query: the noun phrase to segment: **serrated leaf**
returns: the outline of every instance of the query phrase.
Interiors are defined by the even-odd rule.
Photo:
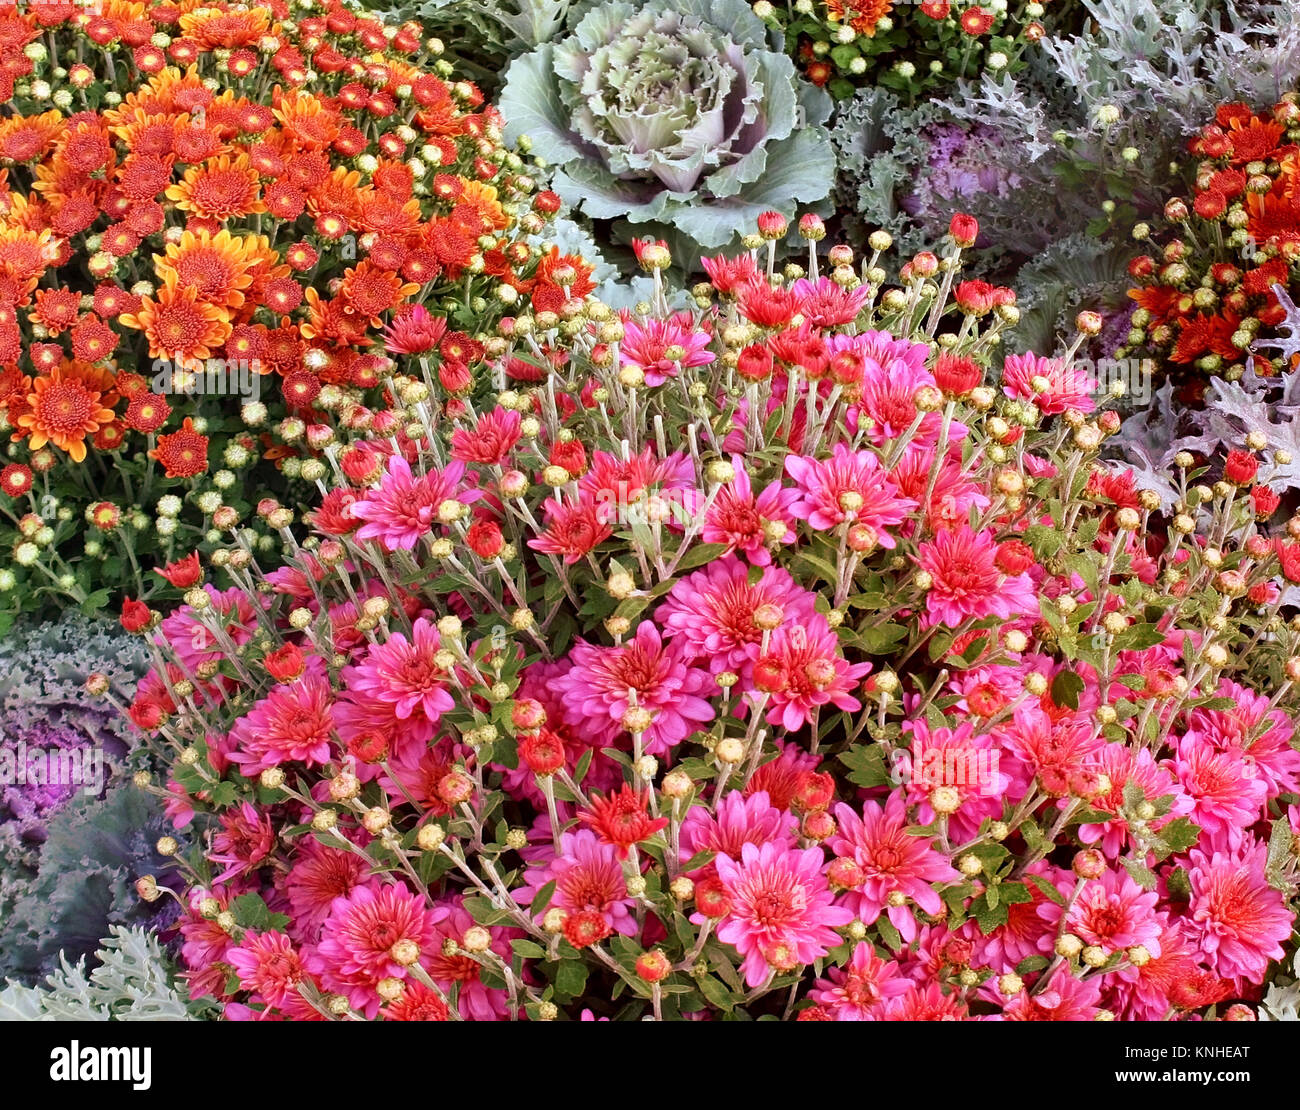
[[[873,743],[853,745],[837,757],[849,770],[848,779],[853,784],[867,789],[891,784],[893,780],[890,771],[885,762],[883,750],[880,746]]]
[[[587,982],[588,970],[587,965],[581,960],[565,960],[558,965],[554,982],[557,993],[575,997],[581,994]]]
[[[1050,691],[1052,700],[1059,707],[1074,710],[1078,709],[1080,696],[1085,686],[1083,678],[1073,671],[1068,669],[1063,669],[1052,680]]]
[[[1135,882],[1146,890],[1154,890],[1157,886],[1157,876],[1145,864],[1138,860],[1126,856],[1122,861],[1126,869]]]

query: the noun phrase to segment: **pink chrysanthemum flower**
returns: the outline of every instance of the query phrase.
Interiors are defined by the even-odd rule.
[[[1188,876],[1190,885],[1189,922],[1192,937],[1212,967],[1224,978],[1240,977],[1256,984],[1261,982],[1270,960],[1283,958],[1282,943],[1290,937],[1294,923],[1283,894],[1269,885],[1265,872],[1267,845],[1251,840],[1248,845],[1236,853],[1215,853],[1212,857],[1197,849],[1191,850]]]
[[[704,542],[726,544],[728,554],[738,550],[755,566],[769,566],[773,560],[768,543],[789,544],[797,538],[792,526],[795,518],[790,508],[799,497],[799,492],[776,481],[771,483],[755,496],[741,456],[732,454],[731,461],[735,474],[733,480],[721,489],[707,510],[701,537]]]
[[[325,988],[345,996],[352,1008],[374,1019],[382,1001],[375,987],[386,978],[405,979],[409,973],[408,959],[413,953],[423,965],[436,953],[436,925],[448,915],[446,907],[429,907],[423,898],[401,884],[387,884],[373,880],[336,899],[322,930],[322,939],[306,957],[306,968],[319,976]]]
[[[603,843],[588,829],[562,833],[560,854],[552,858],[548,865],[531,868],[525,873],[522,886],[515,896],[521,905],[529,905],[543,887],[553,880],[557,883],[550,904],[572,914],[589,911],[600,914],[611,931],[631,936],[639,930],[631,911],[633,901],[628,894],[622,865],[615,846]],[[544,909],[536,917],[540,922]]]
[[[934,469],[934,450],[911,442],[889,474],[901,494],[922,506],[928,530],[932,533],[948,530],[969,522],[972,507],[982,514],[991,503],[987,493],[976,483],[963,476],[960,459],[947,455],[938,467],[931,486],[931,476]]]
[[[465,470],[465,464],[457,459],[440,471],[432,470],[417,477],[404,457],[394,453],[389,459],[385,474],[377,487],[368,491],[364,497],[350,506],[349,513],[364,522],[355,535],[358,540],[378,539],[389,552],[411,549],[438,524],[438,508],[444,501],[453,500],[469,503],[481,496],[478,490],[458,489]]]
[[[851,323],[860,314],[870,295],[870,288],[866,283],[849,290],[824,276],[815,281],[805,278],[796,279],[791,288],[799,302],[799,310],[807,323],[819,328],[828,328]]]
[[[1008,759],[1004,767],[1002,756],[987,733],[977,733],[970,721],[963,721],[954,729],[931,726],[922,718],[904,722],[904,728],[910,735],[910,747],[902,756],[897,769],[905,776],[906,804],[917,807],[918,824],[929,824],[937,817],[929,799],[938,787],[947,787],[957,792],[958,806],[949,818],[950,834],[958,840],[965,840],[977,834],[982,821],[1000,819],[1004,799],[1014,802],[1024,794],[1027,783],[1022,779],[1014,779],[1010,771],[1020,769],[1014,760]]]
[[[982,619],[993,615],[1005,620],[1037,615],[1039,611],[1036,590],[1028,573],[1004,574],[997,564],[999,548],[989,531],[976,532],[964,523],[959,529],[939,533],[933,540],[919,545],[917,563],[932,579],[925,595],[929,621],[956,628],[968,618]]]
[[[425,967],[431,979],[449,995],[454,984],[459,984],[456,1000],[457,1011],[463,1020],[478,1021],[502,1021],[509,1016],[508,994],[506,990],[486,986],[481,979],[481,963],[463,954],[447,955],[443,952],[444,941],[462,942],[467,931],[477,924],[457,898],[443,904],[449,913],[436,927],[434,951]],[[489,926],[490,950],[509,964],[512,956],[507,929]]]
[[[715,688],[710,674],[689,663],[688,649],[680,639],[664,643],[654,622],[642,621],[633,638],[621,646],[603,647],[578,640],[569,653],[574,666],[556,681],[568,722],[577,732],[589,734],[591,746],[609,746],[628,729],[624,720],[633,705],[650,712],[652,721],[641,737],[645,754],[660,756],[697,730],[715,714],[706,696]]]
[[[843,895],[844,902],[866,925],[875,922],[884,911],[901,936],[909,942],[916,937],[917,925],[908,906],[891,904],[891,895],[900,894],[930,914],[939,914],[942,900],[931,884],[959,880],[959,875],[945,856],[934,849],[929,839],[907,834],[909,824],[901,792],[892,792],[884,806],[867,800],[860,815],[843,802],[834,807],[839,830],[829,844],[835,854],[852,859],[863,872],[863,883]]]
[[[1036,882],[1025,883],[1031,897],[1030,901],[1008,904],[1007,922],[985,938],[976,931],[973,936],[975,958],[984,966],[1014,968],[1029,957],[1048,956],[1052,953],[1061,906],[1048,897]],[[1075,880],[1071,873],[1040,860],[1026,869],[1026,875],[1035,876],[1056,889],[1063,901],[1067,899]]]
[[[292,683],[276,685],[244,715],[235,722],[230,734],[236,746],[229,757],[246,777],[255,777],[266,769],[290,762],[300,762],[309,767],[328,762],[331,757],[331,733],[335,726],[331,686],[321,658],[312,656],[304,673]]]
[[[1257,820],[1268,799],[1268,784],[1262,776],[1257,776],[1255,764],[1247,761],[1243,752],[1237,748],[1216,749],[1201,736],[1189,733],[1178,742],[1176,758],[1171,761],[1174,773],[1191,803],[1190,819],[1202,828],[1211,839],[1233,849],[1238,845],[1245,830]]]
[[[707,660],[711,672],[734,671],[747,683],[764,634],[755,622],[755,613],[766,605],[784,624],[795,625],[810,621],[815,613],[815,596],[797,585],[785,569],[766,567],[753,585],[749,581],[749,566],[733,555],[717,560],[675,583],[666,600],[654,614],[668,637],[681,637],[692,661]]]
[[[1155,891],[1145,891],[1124,871],[1107,870],[1100,878],[1085,883],[1070,906],[1067,916],[1067,927],[1087,945],[1098,946],[1108,953],[1141,945],[1152,955],[1159,956],[1161,925],[1155,909],[1160,895]]]
[[[563,502],[549,497],[543,504],[545,530],[527,542],[528,547],[546,554],[563,556],[566,566],[577,563],[613,534],[612,524],[617,515],[608,511],[608,505],[596,501],[594,497],[580,495],[576,502],[572,500]]]
[[[379,775],[379,781],[388,796],[391,807],[415,804],[420,811],[427,811],[436,816],[444,816],[452,810],[443,797],[439,789],[445,776],[457,768],[457,751],[451,740],[443,738],[434,743],[400,743],[389,753],[385,771]]]
[[[391,1021],[449,1021],[448,1007],[435,990],[416,980],[410,980],[405,985],[405,989],[401,997],[387,1006],[383,1011],[383,1019]]]
[[[228,949],[225,959],[234,969],[244,989],[257,994],[270,1006],[280,1007],[290,995],[297,997],[297,986],[304,976],[302,962],[289,937],[277,931],[259,932],[248,930],[243,935],[238,945]]]
[[[1053,975],[1046,988],[1039,990],[1022,990],[1005,1005],[1000,1019],[1007,1021],[1088,1021],[1095,1019],[1101,992],[1093,979],[1081,980],[1072,976],[1068,967],[1061,967]]]
[[[694,465],[690,456],[682,452],[675,452],[663,459],[657,457],[652,447],[647,446],[641,453],[627,460],[605,451],[593,451],[589,468],[579,480],[579,492],[609,506],[629,504],[637,500],[639,495],[650,492],[682,494],[697,493]]]
[[[186,671],[192,676],[206,663],[223,661],[227,649],[189,605],[183,605],[162,621],[153,640],[175,654]],[[208,622],[219,620],[230,642],[241,647],[250,640],[257,621],[255,605],[248,593],[238,586],[220,592],[208,583],[202,586],[210,601],[204,613]]]
[[[452,709],[455,703],[446,689],[446,673],[435,660],[442,644],[436,626],[422,616],[413,623],[411,639],[401,632],[393,632],[385,642],[371,646],[361,661],[345,669],[343,682],[350,699],[368,702],[387,709],[399,723],[398,730],[414,740],[426,740],[431,738],[442,714]]]
[[[1162,1021],[1169,1015],[1174,989],[1204,970],[1197,967],[1196,953],[1186,937],[1186,924],[1176,921],[1163,921],[1159,938],[1160,953],[1139,967],[1127,963],[1107,976],[1107,995],[1102,1001],[1123,1020]]]
[[[808,965],[840,942],[834,927],[848,924],[854,916],[846,907],[837,906],[822,870],[823,855],[820,849],[793,849],[769,842],[762,845],[743,844],[739,863],[724,855],[715,859],[717,871],[731,906],[717,928],[718,939],[735,947],[744,956],[741,968],[748,986],[760,987],[772,970],[785,971]],[[691,919],[701,924],[703,919],[698,913]]]
[[[1190,812],[1191,802],[1181,790],[1168,769],[1158,764],[1148,749],[1135,751],[1122,743],[1107,743],[1097,751],[1093,769],[1105,775],[1111,785],[1109,793],[1091,800],[1092,809],[1116,815],[1103,823],[1086,823],[1079,826],[1078,835],[1081,843],[1098,847],[1108,859],[1116,859],[1130,839],[1128,820],[1118,814],[1124,806],[1124,786],[1131,781],[1141,789],[1145,797],[1154,800],[1171,794],[1174,799],[1170,812],[1150,824],[1156,830],[1167,822]]]
[[[806,774],[817,770],[821,759],[791,743],[778,739],[773,743],[778,755],[761,765],[749,779],[744,788],[746,797],[762,792],[767,794],[771,805],[782,811],[789,811],[795,794]]]
[[[503,464],[510,452],[521,436],[522,416],[519,412],[498,407],[480,417],[473,430],[459,428],[453,432],[451,443],[451,456],[461,462],[497,465]]]
[[[1282,792],[1300,793],[1300,752],[1291,746],[1294,727],[1283,710],[1269,710],[1270,696],[1246,688],[1228,679],[1222,679],[1215,691],[1216,697],[1229,698],[1233,703],[1230,709],[1214,710],[1197,707],[1192,711],[1186,737],[1196,736],[1218,748],[1238,750],[1268,785],[1269,799]]]
[[[852,451],[843,443],[836,443],[830,459],[818,460],[805,456],[790,455],[785,460],[785,470],[798,486],[802,496],[790,507],[793,515],[818,530],[831,530],[846,521],[872,528],[879,546],[892,549],[897,543],[887,528],[901,523],[916,503],[900,495],[874,453],[868,450]]]
[[[1073,714],[1052,718],[1037,705],[1028,704],[1017,707],[1012,720],[996,731],[1004,750],[1004,756],[1022,763],[1030,772],[1049,784],[1068,789],[1071,778],[1092,766],[1098,754],[1107,744],[1105,738],[1098,735],[1087,717]]]
[[[767,722],[794,732],[808,721],[817,707],[829,704],[850,712],[858,710],[862,705],[851,693],[858,681],[872,669],[869,662],[849,664],[841,653],[838,637],[821,614],[812,613],[800,624],[782,626],[771,633],[766,654],[759,656],[754,665],[754,681],[759,688],[768,694]]]
[[[1045,358],[1032,353],[1008,356],[1004,361],[1003,384],[1005,393],[1014,399],[1032,401],[1044,415],[1057,415],[1067,411],[1086,413],[1094,409],[1095,380],[1086,373],[1066,366],[1063,360],[1056,358]]]
[[[721,255],[701,258],[701,265],[720,296],[725,298],[733,296],[739,288],[759,278],[759,271],[755,260],[750,253],[742,253],[733,257]]]
[[[897,964],[878,958],[871,944],[864,941],[858,943],[845,967],[829,967],[826,978],[819,979],[809,993],[809,998],[827,1009],[836,1021],[856,1021],[875,1020],[881,1016],[888,1000],[908,992],[912,984],[898,974]]]
[[[275,833],[268,814],[246,801],[222,813],[219,820],[220,828],[213,836],[211,847],[206,857],[214,863],[227,865],[214,881],[222,882],[231,877],[253,870],[269,856],[275,844]]]
[[[958,993],[945,994],[939,983],[932,981],[925,984],[909,983],[907,992],[887,1001],[883,1020],[915,1022],[956,1021],[966,1020],[968,1016],[966,1005]]]
[[[367,881],[368,869],[364,860],[354,852],[325,845],[310,836],[302,840],[284,884],[284,889],[291,911],[290,932],[296,941],[306,944],[315,943],[336,899],[345,898],[357,887]]]
[[[870,442],[879,447],[908,433],[919,414],[915,398],[920,387],[935,385],[934,376],[923,366],[929,350],[926,345],[898,339],[884,332],[868,332],[858,336],[836,335],[828,341],[828,351],[833,355],[841,351],[852,351],[863,357],[863,369],[850,425],[852,431],[861,428]],[[912,440],[915,445],[932,448],[940,439],[943,416],[937,411],[924,414]],[[959,443],[969,431],[961,422],[949,421],[949,445]]]
[[[746,796],[739,791],[730,791],[715,805],[715,813],[710,813],[705,805],[692,807],[681,824],[679,848],[682,863],[703,852],[710,851],[739,860],[744,844],[776,843],[787,847],[794,847],[798,821],[795,816],[772,805],[766,792],[762,791]],[[707,868],[695,877],[712,872]]]
[[[667,319],[648,319],[642,324],[628,313],[622,314],[624,334],[619,346],[621,365],[643,370],[647,386],[659,386],[685,368],[706,365],[714,361],[716,357],[708,348],[712,338],[707,332],[696,327],[689,313],[677,313]]]
[[[434,316],[422,305],[404,305],[397,310],[384,330],[385,348],[389,353],[405,355],[421,354],[431,350],[440,341],[446,330],[446,320],[439,316]]]

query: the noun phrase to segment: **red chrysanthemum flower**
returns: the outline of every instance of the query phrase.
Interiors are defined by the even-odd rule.
[[[192,418],[186,417],[181,428],[176,432],[160,436],[156,448],[149,452],[149,457],[161,463],[168,478],[183,478],[194,477],[205,472],[208,466],[207,451],[208,437],[197,432],[193,426]]]

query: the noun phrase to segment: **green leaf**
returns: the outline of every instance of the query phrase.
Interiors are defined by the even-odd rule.
[[[727,549],[727,545],[716,543],[703,543],[693,545],[677,564],[676,573],[696,568],[719,558]]]
[[[1287,818],[1283,817],[1273,820],[1266,859],[1266,877],[1270,885],[1287,893],[1289,886],[1283,877],[1293,853],[1293,838]]]
[[[1008,905],[999,898],[991,905],[987,896],[993,888],[989,888],[980,898],[973,902],[970,908],[971,915],[975,920],[982,933],[986,936],[1006,923],[1008,919]]]
[[[1154,890],[1157,885],[1157,877],[1141,860],[1125,857],[1122,861],[1133,880],[1146,890]]]
[[[1025,876],[1026,881],[1032,883],[1046,897],[1057,905],[1063,906],[1067,905],[1067,899],[1058,889],[1055,885],[1043,877],[1031,874]]]
[[[891,621],[858,630],[856,638],[857,646],[868,655],[885,655],[892,654],[898,646],[906,640],[909,634],[908,627]]]
[[[110,592],[107,588],[97,590],[86,597],[80,606],[81,612],[88,616],[92,616],[100,609],[104,608],[110,600]]]
[[[535,917],[543,913],[549,904],[555,892],[557,881],[552,879],[539,889],[530,905],[530,914]]]
[[[563,163],[583,157],[583,151],[576,143],[569,129],[570,114],[560,97],[559,86],[554,69],[554,47],[546,42],[532,52],[516,59],[506,72],[504,88],[499,99],[499,106],[507,121],[505,142],[513,147],[521,134],[527,134],[532,142],[532,152],[552,163]]]
[[[879,745],[872,743],[855,744],[838,756],[839,761],[849,768],[848,780],[855,785],[868,789],[887,785],[892,783],[891,773],[885,762],[883,750]]]
[[[246,893],[230,901],[228,908],[235,918],[237,924],[244,928],[260,932],[282,930],[289,924],[289,918],[282,914],[273,914],[260,896],[254,893]]]
[[[897,929],[888,918],[882,914],[875,923],[878,934],[888,949],[896,951],[903,947],[902,937]]]
[[[1163,826],[1158,835],[1160,850],[1156,852],[1158,862],[1173,854],[1186,851],[1196,844],[1202,830],[1199,826],[1186,817],[1180,817]]]
[[[1072,670],[1063,669],[1055,677],[1052,682],[1050,691],[1052,700],[1057,706],[1072,710],[1077,710],[1079,703],[1079,698],[1084,688],[1084,679]]]
[[[554,982],[557,993],[573,997],[580,995],[585,987],[588,975],[587,965],[581,960],[565,960],[558,965]]]
[[[732,996],[725,985],[717,979],[710,975],[705,975],[696,980],[702,994],[713,1005],[718,1007],[727,1012],[731,1011],[734,1005]]]
[[[515,954],[525,958],[544,959],[547,954],[546,949],[534,942],[524,939],[516,939],[511,942],[512,950]]]

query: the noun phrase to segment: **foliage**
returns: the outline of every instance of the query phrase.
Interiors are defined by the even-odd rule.
[[[509,140],[526,134],[533,152],[553,165],[552,188],[590,219],[627,221],[633,233],[675,234],[705,249],[731,243],[762,211],[776,209],[789,216],[797,204],[821,200],[830,189],[833,159],[824,124],[830,109],[829,98],[808,84],[794,82],[791,60],[768,47],[765,28],[742,0],[657,0],[640,6],[616,0],[587,9],[569,34],[543,44],[511,65],[500,101]]]

